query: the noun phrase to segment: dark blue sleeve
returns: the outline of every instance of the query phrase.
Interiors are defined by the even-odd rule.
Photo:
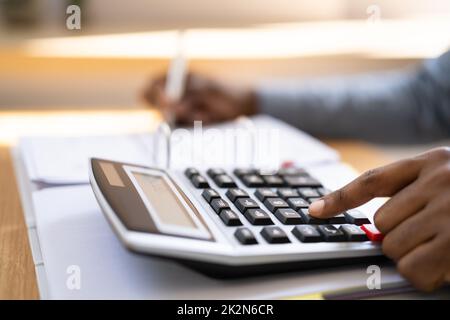
[[[289,81],[265,83],[258,87],[257,94],[261,112],[275,116],[316,136],[339,138],[358,138],[376,142],[391,143],[417,143],[434,141],[450,137],[450,51],[437,58],[425,61],[419,68],[394,72],[386,72],[368,75],[319,80],[293,82]]]

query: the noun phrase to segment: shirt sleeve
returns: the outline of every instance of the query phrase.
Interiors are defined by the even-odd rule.
[[[450,50],[440,57],[425,61],[418,69],[378,73],[369,75],[313,80],[270,82],[263,83],[257,89],[258,104],[261,112],[277,117],[316,136],[339,138],[357,138],[375,142],[392,143],[417,143],[434,141],[450,137]]]

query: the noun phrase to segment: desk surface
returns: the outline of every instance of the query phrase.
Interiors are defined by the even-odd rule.
[[[33,261],[31,254],[26,227],[15,178],[10,150],[19,136],[24,135],[37,135],[42,134],[53,135],[68,134],[83,131],[84,134],[95,133],[116,133],[142,129],[150,129],[156,122],[159,116],[151,111],[112,111],[90,112],[84,111],[0,112],[0,123],[5,130],[0,135],[0,203],[0,299],[38,299],[39,297]],[[379,165],[385,164],[388,160],[381,152],[366,144],[354,141],[324,141],[339,152],[343,160],[351,165],[360,172]],[[99,128],[99,119],[104,124]],[[150,119],[143,123],[142,119]]]

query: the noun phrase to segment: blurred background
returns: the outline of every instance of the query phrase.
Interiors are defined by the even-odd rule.
[[[0,0],[0,111],[56,109],[118,110],[143,109],[140,94],[150,77],[163,73],[176,49],[176,30],[187,30],[186,47],[191,69],[244,87],[266,78],[317,77],[372,72],[411,66],[426,58],[437,56],[450,46],[450,0],[324,0],[320,1],[300,0],[229,0],[225,1],[191,0],[131,0],[126,2],[117,0]],[[80,29],[68,30],[66,23],[68,18],[67,7],[74,4],[81,8]]]
[[[298,0],[235,0],[219,1],[197,0],[131,0],[126,2],[115,0],[0,0],[0,109],[61,108],[66,107],[89,108],[134,108],[139,106],[138,93],[150,76],[164,71],[175,47],[174,29],[191,29],[188,48],[191,58],[191,67],[198,71],[245,85],[261,78],[274,77],[304,77],[363,72],[401,67],[438,54],[450,45],[450,0],[326,0],[320,1]],[[68,30],[66,26],[66,9],[71,3],[81,6],[81,30]]]

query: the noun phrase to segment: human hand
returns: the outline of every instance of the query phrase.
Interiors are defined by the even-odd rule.
[[[374,220],[375,226],[385,235],[382,244],[382,249],[385,255],[397,262],[397,267],[400,273],[416,287],[425,291],[431,291],[446,282],[450,282],[450,147],[445,147],[432,150],[416,157],[399,161],[376,169],[370,170],[342,188],[311,204],[309,208],[310,215],[322,218],[328,218],[346,210],[359,206],[375,197],[392,197],[375,213]]]
[[[148,87],[144,92],[144,100],[157,107],[162,111],[163,115],[170,114],[174,116],[175,124],[186,126],[192,125],[194,121],[201,121],[206,124],[224,121],[233,119],[241,115],[252,115],[257,113],[257,108],[256,97],[251,91],[247,91],[238,93],[226,88],[215,82],[202,76],[191,73],[187,77],[184,93],[180,101],[171,101],[165,94],[164,89],[166,80],[164,76],[159,77],[152,81]]]

